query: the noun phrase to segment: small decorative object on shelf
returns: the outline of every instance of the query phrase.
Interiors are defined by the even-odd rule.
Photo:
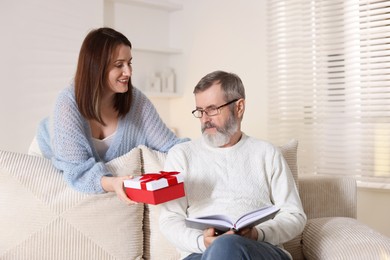
[[[162,92],[165,93],[175,93],[175,83],[176,79],[174,71],[172,68],[171,68],[164,70],[164,72],[162,74]]]
[[[162,88],[162,78],[156,73],[154,73],[154,74],[147,78],[146,89],[148,92],[152,92],[155,93],[161,92]]]

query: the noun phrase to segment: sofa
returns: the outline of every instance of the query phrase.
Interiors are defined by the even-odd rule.
[[[158,225],[159,206],[140,204],[128,206],[118,200],[114,193],[96,194],[86,194],[75,191],[66,184],[60,172],[54,168],[49,160],[39,156],[0,150],[0,259],[37,259],[41,260],[82,259],[151,259],[161,260],[179,259],[179,255],[172,245],[161,234]],[[302,234],[284,245],[295,259],[390,259],[390,239],[384,236],[356,220],[356,182],[349,178],[331,178],[315,176],[298,176],[296,159],[297,151],[297,141],[293,140],[280,148],[294,175],[308,220],[307,224]],[[138,175],[144,173],[156,172],[162,169],[166,155],[143,146],[139,146],[128,153],[107,163],[107,167],[116,175]]]

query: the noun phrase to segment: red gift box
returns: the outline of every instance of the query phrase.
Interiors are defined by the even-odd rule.
[[[132,179],[124,181],[125,192],[130,199],[134,201],[139,202],[156,205],[162,203],[179,198],[185,196],[183,179],[184,179],[182,174],[178,172],[166,172],[160,171],[160,173],[148,173],[141,176],[137,176]]]

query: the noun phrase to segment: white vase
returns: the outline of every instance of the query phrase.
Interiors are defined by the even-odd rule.
[[[158,74],[154,74],[147,78],[147,91],[152,92],[161,92],[162,89],[161,78]]]
[[[173,69],[170,69],[164,72],[164,79],[163,92],[170,93],[174,93],[175,91],[176,77]]]

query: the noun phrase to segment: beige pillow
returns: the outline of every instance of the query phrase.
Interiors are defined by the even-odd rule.
[[[159,205],[151,205],[145,204],[144,229],[144,238],[145,242],[144,253],[144,259],[157,259],[172,260],[179,259],[180,255],[173,245],[169,242],[161,232],[159,228],[159,214],[160,210]],[[164,164],[166,158],[166,154],[150,149],[145,146],[140,146],[143,159],[143,169],[144,173],[149,173],[158,172],[163,170]]]
[[[294,139],[292,139],[287,143],[279,147],[292,173],[297,188],[299,188],[298,176],[297,157],[298,141]],[[301,243],[302,239],[302,234],[301,234],[297,236],[297,237],[283,245],[286,250],[290,253],[294,260],[295,259],[304,259],[303,255]]]
[[[114,193],[108,193],[96,195],[80,193],[69,187],[65,182],[61,173],[52,166],[50,160],[40,157],[4,151],[0,151],[0,209],[1,213],[0,222],[0,259],[141,259],[143,252],[143,234],[142,230],[143,212],[143,205],[127,206],[118,200]],[[127,154],[108,163],[107,166],[117,175],[132,174],[136,175],[140,173],[140,151],[137,147]]]
[[[327,218],[318,218],[308,220],[307,224],[303,233],[303,244],[305,255],[305,259],[364,259],[390,259],[390,238],[386,237],[355,219],[342,217],[331,217]]]
[[[294,139],[292,139],[287,143],[279,147],[282,153],[282,154],[286,161],[291,171],[297,187],[298,187],[298,176],[297,157],[298,141]]]

